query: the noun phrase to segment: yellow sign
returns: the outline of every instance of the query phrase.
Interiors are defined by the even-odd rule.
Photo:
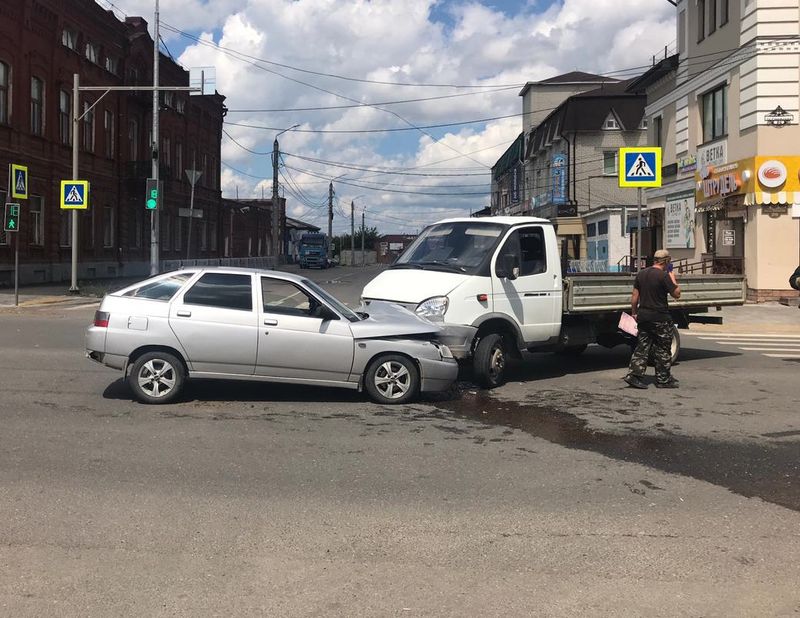
[[[89,181],[83,180],[61,180],[61,190],[60,209],[88,209],[89,187]]]
[[[12,199],[28,199],[28,167],[12,163],[10,166],[10,170],[12,193],[11,195]]]
[[[618,161],[619,173],[619,187],[660,187],[662,183],[662,151],[660,147],[629,147],[619,149]]]
[[[699,171],[696,175],[697,184],[696,199],[698,204],[708,200],[735,195],[756,194],[757,203],[763,203],[762,194],[769,196],[775,194],[800,192],[800,156],[757,156],[707,168],[705,178]]]

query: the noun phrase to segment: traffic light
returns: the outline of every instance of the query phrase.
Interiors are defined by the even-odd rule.
[[[15,232],[19,230],[20,210],[20,205],[17,203],[5,203],[4,228],[4,232]]]
[[[151,178],[146,179],[146,193],[145,191],[146,207],[147,210],[154,210],[158,209],[161,199],[161,192],[160,190],[162,183]]]

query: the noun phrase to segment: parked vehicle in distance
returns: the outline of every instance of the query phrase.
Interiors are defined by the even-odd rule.
[[[403,308],[388,306],[367,314],[354,312],[312,281],[290,273],[240,268],[188,268],[153,277],[106,296],[85,334],[86,357],[124,372],[137,399],[144,403],[168,403],[178,398],[188,378],[236,379],[364,389],[375,402],[386,404],[406,403],[422,392],[446,391],[457,378],[458,366],[448,347],[435,341],[442,328]]]
[[[508,356],[520,357],[522,351],[579,354],[592,342],[610,348],[622,343],[634,344],[636,340],[618,329],[621,312],[630,310],[633,273],[563,275],[558,242],[553,224],[545,219],[515,216],[447,219],[426,228],[389,269],[381,273],[365,286],[361,299],[369,312],[386,302],[398,304],[445,327],[440,338],[460,361],[471,360],[475,380],[487,389],[504,383]],[[711,306],[744,304],[746,290],[742,275],[680,275],[681,299],[669,301],[676,328],[673,335],[673,361],[681,349],[677,328],[687,328],[690,322],[721,322],[721,317],[701,315]]]
[[[326,234],[322,233],[304,233],[301,238],[299,248],[299,260],[300,268],[327,268],[331,265],[328,258],[329,248],[329,240]]]

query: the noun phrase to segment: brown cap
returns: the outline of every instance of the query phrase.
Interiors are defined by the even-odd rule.
[[[668,251],[664,249],[660,249],[662,250],[657,250],[654,254],[654,260],[657,262],[663,262],[668,261],[671,257]]]

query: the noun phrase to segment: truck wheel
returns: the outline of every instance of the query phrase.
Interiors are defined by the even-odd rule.
[[[491,389],[502,385],[505,381],[506,370],[508,361],[508,355],[504,338],[501,334],[492,333],[483,337],[476,346],[473,358],[473,372],[475,380],[481,387]]]
[[[419,392],[420,386],[420,379],[419,372],[413,361],[403,355],[382,355],[372,362],[364,377],[364,386],[371,399],[377,403],[384,404],[401,404],[406,403],[415,398]]]
[[[677,326],[673,325],[673,329],[671,347],[671,364],[675,364],[677,362],[681,347],[681,341],[679,332]]]
[[[180,360],[170,353],[158,351],[144,353],[133,364],[128,380],[137,400],[146,404],[165,404],[174,401],[181,393],[185,380],[184,366]]]

